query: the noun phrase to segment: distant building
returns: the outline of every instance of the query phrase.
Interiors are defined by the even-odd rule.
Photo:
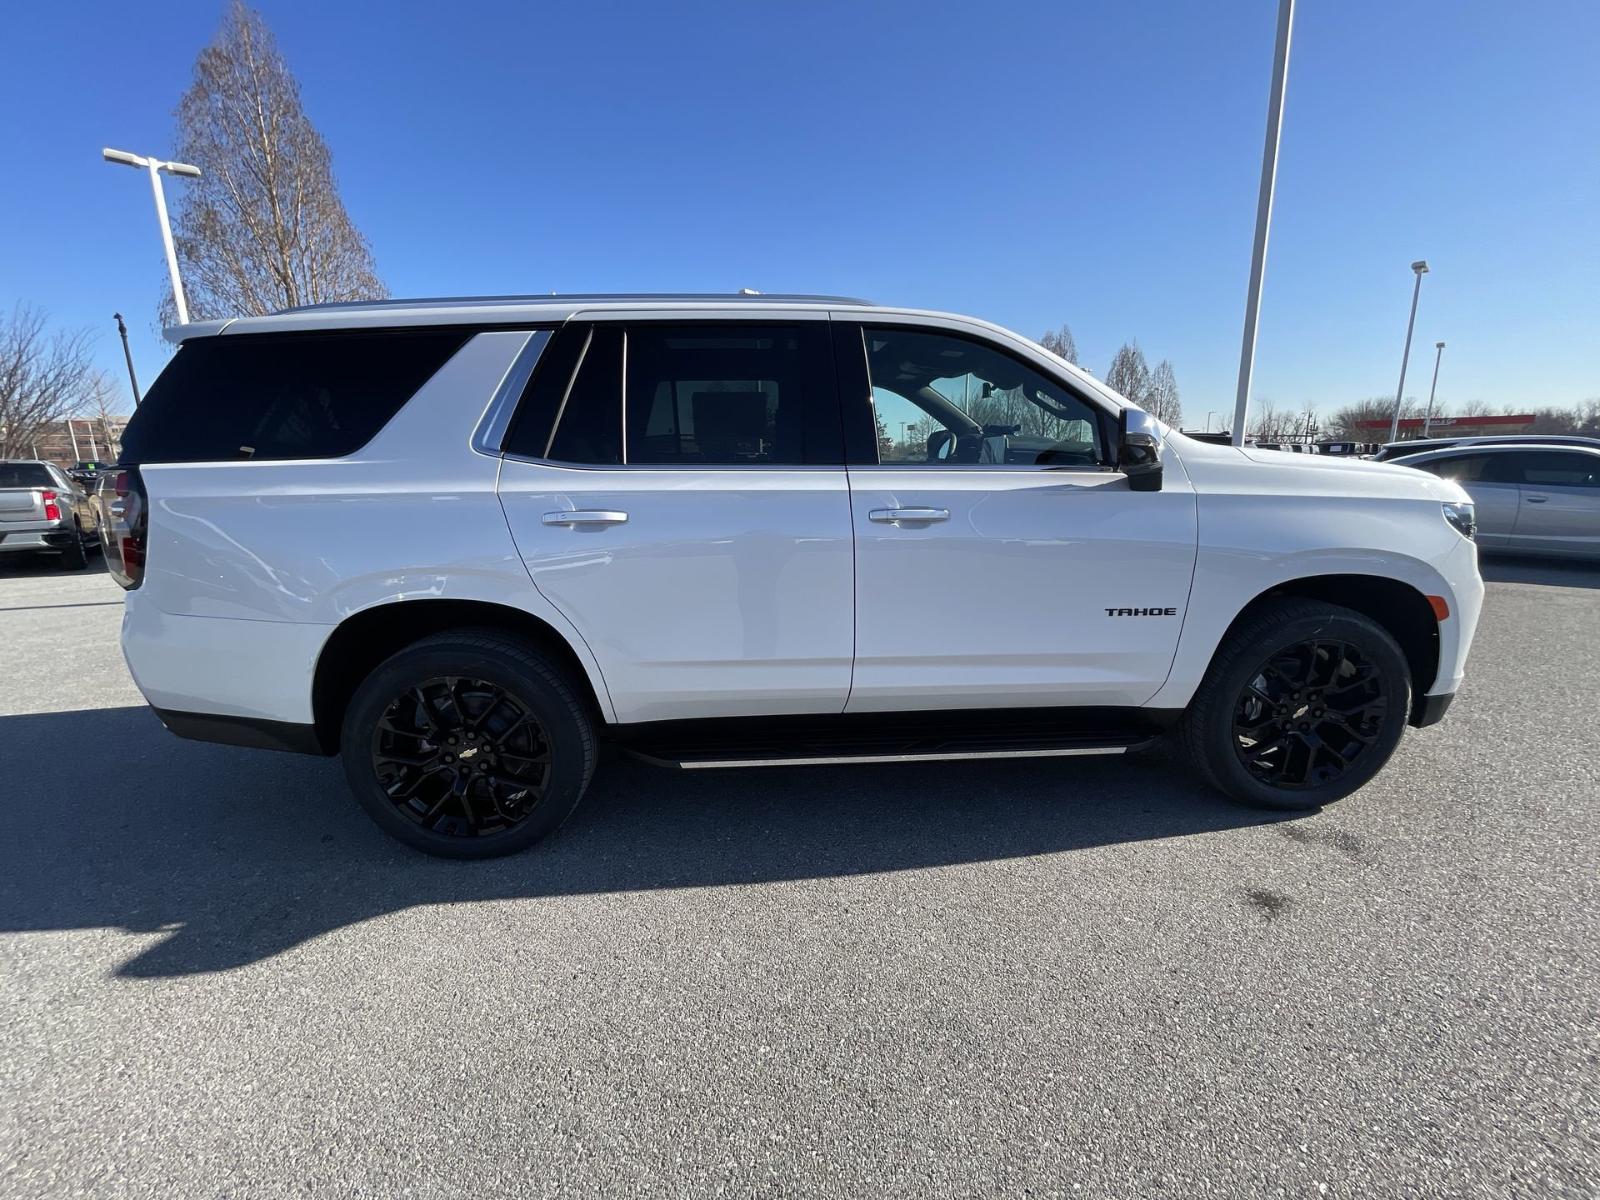
[[[76,418],[52,423],[34,440],[31,449],[32,455],[68,468],[82,461],[115,462],[120,452],[120,439],[129,419],[126,415],[106,418]]]
[[[1527,433],[1537,418],[1534,414],[1513,415],[1435,416],[1428,422],[1429,435],[1460,437],[1510,435]],[[1423,417],[1403,418],[1399,423],[1399,439],[1404,440],[1423,436]],[[1360,430],[1377,432],[1384,441],[1391,423],[1390,419],[1384,418],[1356,422]]]

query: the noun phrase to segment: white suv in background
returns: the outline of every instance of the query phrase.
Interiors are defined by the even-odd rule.
[[[122,642],[134,679],[167,726],[180,736],[343,756],[353,793],[383,829],[427,852],[476,858],[521,849],[561,824],[585,793],[601,739],[680,768],[1126,753],[1172,731],[1209,782],[1249,804],[1308,809],[1349,795],[1383,767],[1407,726],[1438,721],[1459,686],[1482,599],[1469,497],[1455,483],[1403,468],[1210,445],[1173,433],[1094,379],[1030,341],[976,319],[804,296],[575,296],[332,304],[174,330],[182,345],[126,429],[121,470],[103,489],[109,562],[128,592]]]

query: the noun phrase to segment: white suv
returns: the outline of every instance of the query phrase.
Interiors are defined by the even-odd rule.
[[[971,318],[804,296],[575,296],[335,304],[174,330],[181,347],[127,427],[120,472],[103,488],[109,563],[128,591],[122,641],[135,681],[173,733],[237,744],[343,755],[353,793],[383,829],[427,852],[476,858],[520,849],[559,826],[585,793],[602,739],[677,768],[1126,753],[1172,731],[1207,781],[1250,804],[1308,809],[1348,795],[1382,768],[1407,725],[1438,721],[1458,687],[1482,600],[1470,500],[1457,484],[1404,468],[1211,445],[1174,433],[1086,374],[1020,336]]]

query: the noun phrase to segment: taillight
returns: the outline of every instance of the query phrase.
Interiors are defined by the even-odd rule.
[[[45,519],[49,521],[59,521],[61,517],[61,510],[59,506],[57,493],[52,490],[43,490],[40,495],[43,502]]]
[[[127,468],[102,478],[99,495],[102,508],[101,534],[108,570],[120,585],[131,590],[142,582],[146,558],[147,518],[147,497],[137,468]]]

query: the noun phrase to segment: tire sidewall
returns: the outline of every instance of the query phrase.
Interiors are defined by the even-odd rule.
[[[341,748],[348,782],[358,802],[384,831],[409,845],[434,855],[459,858],[485,858],[518,852],[558,829],[582,798],[592,766],[592,736],[586,715],[541,673],[507,657],[475,645],[438,640],[400,652],[379,666],[359,687],[347,708],[341,734]],[[393,698],[417,683],[441,676],[471,677],[502,687],[526,705],[543,727],[551,751],[550,773],[543,798],[524,822],[502,833],[480,838],[454,837],[429,831],[405,817],[388,797],[371,763],[371,741],[377,723]]]
[[[1298,617],[1279,626],[1270,637],[1237,650],[1218,675],[1213,702],[1201,716],[1203,745],[1208,764],[1218,783],[1236,797],[1258,806],[1283,809],[1314,809],[1342,798],[1364,786],[1382,769],[1398,746],[1408,721],[1412,692],[1409,666],[1401,649],[1385,631],[1369,620],[1354,613],[1330,613],[1325,615]],[[1279,789],[1263,782],[1251,774],[1234,747],[1233,713],[1241,692],[1266,661],[1286,648],[1312,640],[1342,640],[1355,646],[1380,670],[1389,704],[1378,739],[1364,750],[1352,769],[1336,780],[1315,788]]]

